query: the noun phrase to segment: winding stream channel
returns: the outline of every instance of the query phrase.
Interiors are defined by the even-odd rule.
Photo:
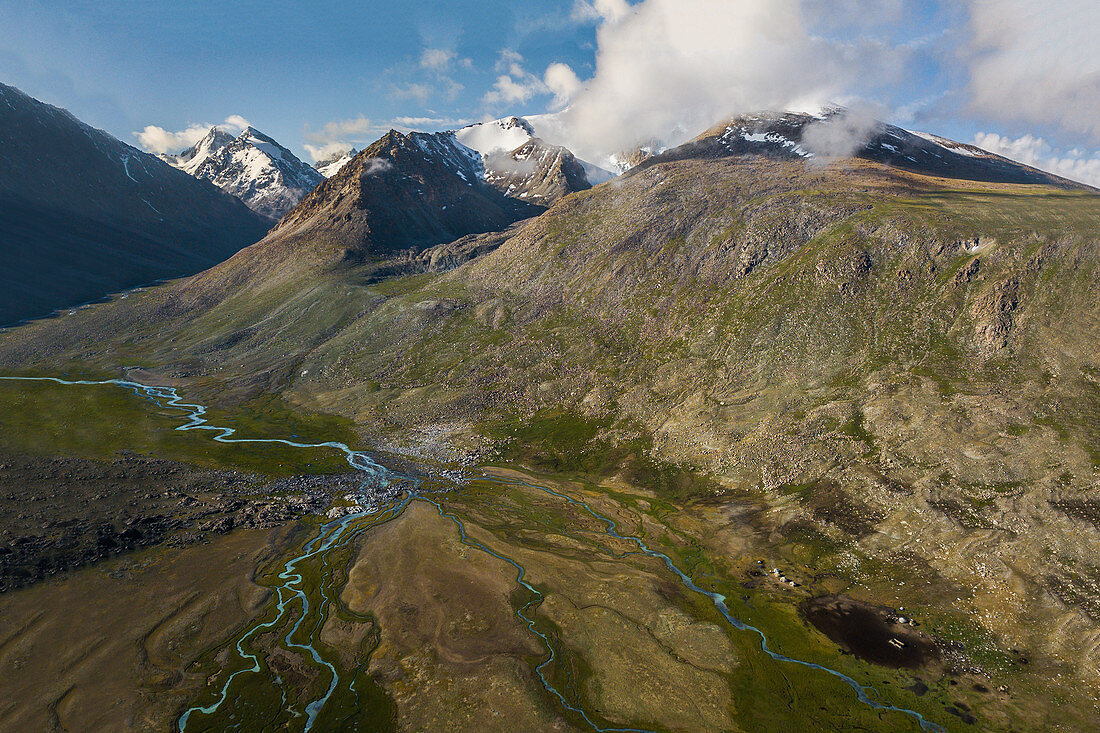
[[[325,691],[299,711],[291,711],[295,717],[303,717],[303,731],[309,731],[341,682],[336,666],[322,657],[312,643],[296,640],[303,628],[313,627],[307,638],[313,640],[320,632],[327,605],[335,600],[322,594],[320,603],[311,603],[305,577],[299,567],[315,557],[325,563],[328,555],[371,528],[398,517],[412,500],[433,505],[441,516],[455,523],[462,543],[505,562],[516,570],[516,582],[531,594],[531,600],[515,611],[517,616],[531,632],[541,639],[548,655],[535,669],[544,688],[567,710],[583,719],[596,733],[651,733],[645,729],[601,727],[583,710],[571,703],[554,685],[546,672],[557,656],[549,637],[537,629],[533,613],[545,596],[526,580],[527,569],[513,558],[501,554],[468,535],[463,521],[421,490],[422,481],[386,468],[364,453],[337,441],[310,443],[286,439],[237,437],[234,428],[209,425],[204,405],[184,402],[175,388],[149,385],[125,379],[99,380],[68,380],[52,377],[22,377],[0,376],[2,380],[51,382],[68,386],[115,386],[127,389],[163,408],[179,409],[185,421],[175,429],[213,432],[212,439],[221,443],[278,444],[301,449],[329,449],[343,453],[350,467],[361,473],[362,510],[327,522],[277,574],[275,617],[252,627],[232,646],[242,667],[227,677],[216,700],[208,705],[188,708],[178,720],[178,732],[185,733],[192,719],[213,714],[231,697],[230,686],[240,677],[262,673],[261,653],[250,650],[248,642],[257,636],[289,622],[289,630],[282,638],[285,649],[295,651],[311,664],[326,671],[330,681]],[[690,591],[707,597],[732,628],[759,636],[761,650],[777,663],[797,665],[833,676],[850,686],[859,702],[876,709],[910,716],[925,732],[944,733],[944,729],[915,711],[891,705],[883,700],[876,689],[828,667],[786,656],[771,649],[765,632],[732,616],[724,595],[702,588],[666,554],[650,548],[642,538],[621,534],[615,521],[596,511],[585,501],[534,483],[483,475],[476,480],[521,485],[547,494],[582,511],[603,525],[606,536],[635,545],[638,554],[657,559]],[[356,693],[353,680],[344,682]]]

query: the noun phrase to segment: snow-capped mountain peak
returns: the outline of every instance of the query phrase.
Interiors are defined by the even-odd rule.
[[[828,108],[816,114],[797,112],[765,112],[735,117],[710,129],[690,142],[666,152],[666,159],[701,154],[726,157],[757,156],[775,159],[816,159],[826,162],[840,158],[859,158],[918,174],[976,181],[1074,186],[1070,181],[994,154],[974,146],[927,133],[910,131],[881,121],[867,120],[854,127],[846,127],[845,110],[841,108]],[[829,131],[829,125],[835,126],[836,135]]]
[[[231,134],[215,126],[210,129],[207,135],[190,148],[177,155],[162,154],[159,157],[175,167],[193,175],[209,156],[232,142],[234,138]]]
[[[484,180],[510,197],[521,198],[546,205],[570,192],[584,189],[610,179],[613,174],[599,167],[578,159],[566,148],[548,142],[539,136],[535,125],[528,119],[516,115],[471,125],[451,132],[456,142],[480,155],[484,171]]]
[[[359,152],[353,147],[345,151],[338,151],[315,162],[313,167],[326,178],[331,178]]]
[[[161,156],[164,160],[194,176],[208,180],[229,193],[239,198],[255,211],[271,219],[278,219],[300,201],[302,197],[325,178],[322,174],[301,160],[271,137],[249,125],[236,138],[215,127],[193,147],[176,156]]]
[[[496,152],[510,152],[520,147],[536,135],[533,126],[525,119],[514,116],[470,125],[453,132],[456,138],[464,145],[486,156]]]

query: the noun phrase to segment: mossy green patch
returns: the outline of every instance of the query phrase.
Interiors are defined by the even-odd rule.
[[[589,418],[572,411],[541,410],[526,418],[517,417],[488,424],[484,430],[492,437],[506,442],[502,452],[505,460],[528,465],[540,471],[561,474],[578,474],[597,479],[617,474],[635,485],[648,489],[667,499],[680,502],[701,496],[712,495],[721,489],[716,482],[690,468],[654,458],[652,440],[638,425],[627,422],[617,425],[633,438],[614,442],[601,435],[613,424],[609,418]]]
[[[343,454],[330,449],[301,449],[275,444],[227,444],[214,441],[208,431],[179,431],[187,413],[170,407],[159,407],[128,389],[113,385],[63,385],[49,382],[0,380],[0,448],[8,451],[44,455],[70,455],[93,458],[107,458],[123,450],[208,467],[229,468],[276,476],[298,473],[327,473],[348,470]],[[212,424],[238,429],[238,437],[300,438],[304,442],[344,438],[355,441],[346,421],[335,418],[292,412],[279,398],[267,397],[240,411],[213,411],[209,416]]]

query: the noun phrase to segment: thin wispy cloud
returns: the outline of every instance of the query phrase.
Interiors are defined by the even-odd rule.
[[[432,86],[426,83],[414,82],[395,84],[391,87],[390,96],[399,100],[405,99],[415,101],[422,105],[427,104],[429,100],[434,96],[435,90]]]
[[[419,63],[420,67],[429,71],[437,73],[445,73],[457,69],[471,69],[473,65],[472,59],[460,57],[455,50],[444,48],[425,48],[421,55]]]
[[[361,115],[354,118],[330,121],[317,131],[310,131],[307,127],[306,138],[315,142],[324,142],[336,139],[358,139],[372,134],[379,128],[368,117]]]

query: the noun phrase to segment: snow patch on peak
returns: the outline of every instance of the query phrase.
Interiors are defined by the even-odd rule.
[[[319,160],[314,163],[314,167],[326,178],[331,178],[359,152],[354,148],[344,151],[339,151]]]
[[[929,133],[918,131],[906,131],[935,144],[954,153],[968,157],[980,158],[987,157],[992,157],[991,153],[975,146],[962,143]]]
[[[750,133],[747,129],[730,126],[722,136],[723,141],[727,139],[732,135],[740,137],[747,142],[774,144],[804,158],[811,158],[815,155],[800,144],[774,131],[760,132],[754,132]]]
[[[510,152],[521,146],[534,136],[534,128],[523,118],[512,116],[487,122],[473,124],[453,132],[456,139],[468,148],[475,150],[483,156],[487,156],[495,152]]]

